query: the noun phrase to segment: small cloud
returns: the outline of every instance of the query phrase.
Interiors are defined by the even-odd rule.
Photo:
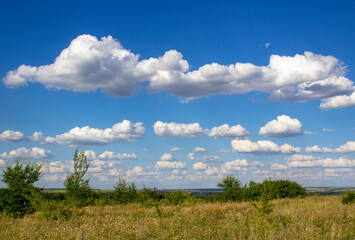
[[[1,140],[5,142],[18,142],[24,140],[24,134],[18,131],[7,130],[0,134],[0,140]]]
[[[265,48],[268,48],[271,44],[270,43],[266,43],[265,46]]]
[[[312,134],[311,132],[302,130],[302,124],[298,119],[294,118],[294,119],[286,115],[282,115],[277,117],[278,118],[269,122],[263,127],[261,127],[259,131],[259,135],[266,137],[272,137],[279,138],[290,137],[305,134],[307,135]]]
[[[336,130],[332,129],[323,128],[323,132],[334,132]]]
[[[160,158],[161,161],[173,161],[174,159],[172,155],[173,154],[168,153],[164,153]]]
[[[146,148],[145,148],[144,148],[139,151],[146,152],[150,150]]]
[[[207,152],[207,149],[201,147],[197,147],[192,151],[195,153],[202,153]]]
[[[171,148],[170,151],[174,151],[174,152],[178,151],[182,151],[183,149],[184,148],[175,147],[173,148]]]

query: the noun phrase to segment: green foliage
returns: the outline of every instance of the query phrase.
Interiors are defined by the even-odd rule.
[[[273,200],[273,195],[275,191],[273,182],[270,178],[269,180],[264,180],[263,185],[262,193],[260,198],[259,201],[259,202],[252,201],[251,204],[257,211],[261,216],[265,216],[272,212],[273,210],[274,204],[271,203],[272,198]]]
[[[89,204],[92,200],[92,191],[89,182],[90,179],[85,180],[85,175],[89,168],[89,164],[87,161],[87,157],[84,152],[78,152],[78,149],[76,149],[73,160],[74,164],[74,171],[72,174],[68,175],[63,185],[66,187],[66,193],[67,201],[77,206],[84,206]]]
[[[166,198],[170,204],[174,205],[178,205],[188,201],[192,201],[193,200],[191,196],[186,192],[182,192],[180,189],[177,191],[172,191],[166,194]]]
[[[226,176],[223,180],[222,182],[217,184],[218,187],[223,188],[223,192],[222,195],[223,195],[225,200],[228,201],[241,201],[242,199],[242,190],[240,181],[236,178],[232,176]]]
[[[345,204],[351,204],[355,202],[355,192],[349,191],[347,191],[342,197],[342,203]]]
[[[139,192],[138,192],[134,183],[130,184],[127,183],[125,179],[118,177],[118,181],[115,187],[115,200],[120,203],[123,204],[131,203],[133,202],[137,202],[138,200]]]
[[[288,180],[272,180],[268,179],[270,180],[265,180],[261,183],[256,183],[250,180],[249,187],[243,188],[243,200],[248,201],[255,201],[259,200],[262,195],[263,190],[266,184],[271,186],[267,186],[270,190],[270,199],[285,198],[289,198],[302,197],[307,196],[305,189],[299,184],[295,182],[292,182]]]
[[[6,170],[3,171],[3,177],[2,181],[6,184],[8,188],[6,190],[2,190],[1,206],[6,213],[14,217],[21,217],[28,213],[33,213],[35,209],[30,200],[32,194],[40,190],[33,184],[38,181],[42,173],[41,170],[45,163],[36,163],[24,162],[20,156],[14,160],[14,164],[7,166]]]
[[[258,183],[253,182],[255,181],[250,181],[248,187],[245,186],[243,189],[243,200],[248,201],[254,201],[259,200],[260,197],[262,193],[263,185],[264,184]]]
[[[49,220],[57,220],[61,219],[66,220],[70,218],[72,214],[72,211],[69,206],[65,205],[63,200],[53,199],[48,198],[48,194],[46,194],[42,192],[35,191],[31,194],[30,201],[31,203],[36,210],[41,212],[42,216]]]
[[[144,185],[142,190],[140,192],[139,200],[141,204],[142,207],[157,207],[158,204],[160,200],[164,199],[164,195],[159,192],[155,187],[152,189],[148,188]]]

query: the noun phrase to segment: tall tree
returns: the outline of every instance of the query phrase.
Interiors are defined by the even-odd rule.
[[[242,193],[241,182],[236,177],[232,176],[226,176],[223,180],[223,181],[217,184],[217,186],[223,188],[223,195],[226,201],[240,201],[242,198]]]
[[[87,158],[84,152],[80,152],[76,149],[73,160],[74,164],[74,172],[67,176],[66,181],[65,179],[64,185],[66,188],[67,199],[72,202],[76,205],[87,205],[92,194],[92,190],[89,184],[90,179],[85,180],[85,176],[88,170],[90,164],[88,163]]]

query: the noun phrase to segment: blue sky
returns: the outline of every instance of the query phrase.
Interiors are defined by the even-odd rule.
[[[355,123],[354,51],[355,21],[353,15],[355,5],[354,1],[244,1],[194,1],[105,1],[101,3],[94,1],[31,1],[8,2],[2,1],[0,5],[0,71],[1,75],[0,92],[0,170],[20,155],[34,160],[47,162],[40,186],[62,187],[65,177],[72,169],[72,158],[76,147],[87,152],[91,165],[88,175],[94,188],[112,189],[119,176],[137,184],[161,188],[190,188],[213,187],[227,175],[237,176],[243,183],[262,180],[269,177],[294,180],[305,186],[355,186]]]

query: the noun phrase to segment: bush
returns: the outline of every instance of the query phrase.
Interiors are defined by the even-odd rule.
[[[225,200],[228,201],[241,201],[242,199],[242,190],[240,181],[236,178],[232,176],[228,176],[224,178],[222,182],[217,184],[217,186],[223,188],[223,192],[222,195],[223,195]]]
[[[192,197],[186,192],[182,192],[180,189],[177,191],[172,191],[166,194],[166,198],[170,204],[174,205],[178,205],[188,201],[193,201]]]
[[[301,196],[302,197],[307,196],[305,189],[299,184],[295,182],[292,182],[288,180],[274,180],[268,179],[260,183],[256,183],[252,181],[249,183],[249,187],[243,188],[243,200],[250,201],[257,201],[261,198],[263,190],[266,184],[271,186],[268,186],[270,193],[270,199],[285,198],[293,198]]]
[[[35,208],[31,202],[31,196],[35,193],[40,191],[39,188],[35,187],[34,183],[38,181],[42,173],[41,170],[45,163],[36,163],[24,162],[21,157],[15,159],[14,164],[7,166],[6,170],[3,171],[3,177],[2,181],[6,184],[8,188],[2,191],[2,196],[0,205],[6,213],[14,217],[21,217],[28,213],[33,213],[35,210]]]
[[[342,203],[345,204],[351,204],[355,202],[355,192],[349,191],[347,191],[342,197]]]
[[[84,206],[89,204],[93,201],[91,188],[89,184],[89,179],[85,180],[85,175],[89,168],[89,164],[87,161],[87,157],[84,152],[78,152],[78,148],[74,155],[73,162],[74,160],[74,171],[72,174],[68,175],[63,185],[66,187],[66,197],[68,202],[77,206]]]

